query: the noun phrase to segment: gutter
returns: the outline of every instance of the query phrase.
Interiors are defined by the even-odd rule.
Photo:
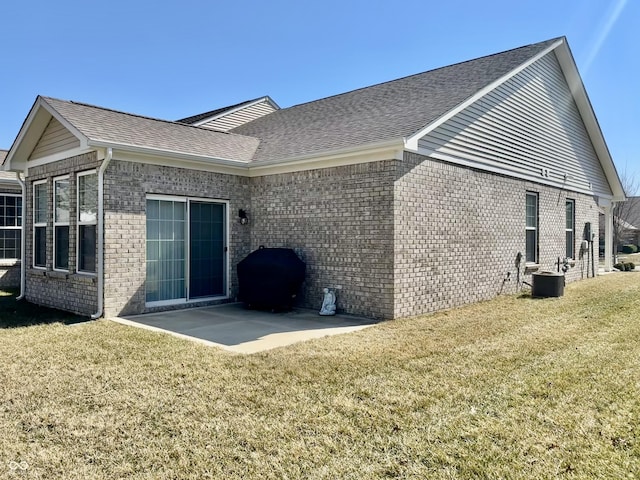
[[[26,291],[26,234],[25,230],[26,222],[26,186],[24,181],[21,177],[21,173],[19,171],[16,176],[21,187],[22,199],[22,218],[21,222],[22,226],[21,235],[21,254],[20,277],[20,293],[16,300],[21,300],[25,297]]]
[[[113,156],[112,148],[108,147],[106,153],[106,155],[98,171],[98,201],[97,224],[97,278],[97,293],[98,307],[96,312],[91,317],[92,320],[98,319],[103,315],[104,305],[104,174]]]

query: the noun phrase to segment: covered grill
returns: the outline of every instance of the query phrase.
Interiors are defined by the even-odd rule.
[[[305,276],[306,265],[296,254],[293,250],[285,248],[264,248],[260,247],[238,263],[237,268],[239,287],[239,299],[250,307],[276,309],[290,309]]]

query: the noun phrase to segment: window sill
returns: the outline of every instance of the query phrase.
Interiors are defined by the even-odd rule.
[[[46,276],[51,278],[60,279],[68,279],[69,275],[69,273],[68,272],[64,272],[51,270],[46,272]]]
[[[525,274],[529,274],[538,271],[540,267],[540,264],[532,263],[526,263],[525,266]]]
[[[8,267],[19,266],[22,262],[18,259],[0,259],[0,267]]]
[[[91,284],[95,284],[97,280],[97,278],[96,274],[88,273],[75,273],[69,276],[74,281],[78,282],[79,283]]]

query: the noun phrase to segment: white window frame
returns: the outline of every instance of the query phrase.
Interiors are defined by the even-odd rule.
[[[525,204],[525,260],[527,264],[533,265],[538,264],[539,260],[539,193],[531,191],[527,191],[525,199],[526,199]],[[533,227],[528,226],[526,217],[527,213],[526,211],[526,207],[528,203],[527,200],[530,196],[535,197],[536,203],[536,215],[535,222],[537,224]],[[527,256],[528,258],[526,247],[526,232],[535,231],[535,243],[534,250],[535,248],[534,257],[535,255],[534,261],[528,260]]]
[[[97,231],[97,218],[98,212],[96,207],[96,216],[95,220],[90,222],[81,220],[80,197],[80,177],[90,175],[97,175],[97,169],[90,170],[78,173],[76,177],[76,219],[77,223],[76,228],[76,271],[79,273],[89,275],[96,275],[97,271],[84,270],[80,269],[81,262],[80,261],[81,250],[80,245],[81,240],[80,231],[80,226],[90,226],[92,225],[96,227],[96,270],[97,270],[98,255],[97,250],[97,235],[99,234]]]
[[[0,230],[16,230],[20,231],[19,247],[21,252],[21,244],[22,236],[25,232],[22,232],[22,212],[25,206],[21,204],[21,210],[19,216],[16,211],[16,217],[19,224],[18,226],[0,226]],[[23,197],[19,194],[7,193],[0,193],[0,197],[10,197],[20,199]],[[20,260],[19,256],[18,258],[0,258],[0,262],[9,262],[16,261]]]
[[[186,204],[185,219],[185,274],[186,286],[185,291],[186,297],[177,299],[155,301],[151,302],[145,301],[145,307],[157,307],[196,303],[205,301],[226,299],[230,298],[230,251],[229,247],[230,243],[230,229],[229,200],[195,197],[176,196],[157,194],[148,194],[145,199],[145,205],[147,200],[154,200],[180,202]],[[190,288],[189,281],[190,277],[189,260],[191,254],[190,249],[190,206],[192,201],[223,204],[225,209],[225,254],[224,258],[225,268],[225,287],[226,293],[223,295],[199,298],[194,299],[190,298]],[[146,262],[146,250],[145,252],[145,264]]]
[[[68,219],[66,222],[62,221],[58,222],[56,218],[57,208],[56,199],[57,187],[57,182],[65,180],[69,181],[69,192],[71,189],[70,174],[53,178],[53,213],[52,217],[53,223],[53,252],[53,259],[52,257],[53,270],[63,272],[69,272],[69,265],[65,268],[59,268],[56,264],[56,252],[57,242],[56,227],[62,227],[66,226],[70,234],[71,200],[69,198],[69,204]],[[68,251],[67,254],[67,263],[69,264],[70,255]],[[68,249],[71,250],[71,242],[69,237]]]
[[[47,244],[46,240],[47,230],[48,206],[46,206],[44,214],[45,220],[44,222],[37,222],[37,213],[36,192],[41,184],[45,186],[44,197],[48,205],[47,184],[47,180],[34,181],[32,185],[33,189],[32,196],[32,206],[33,204],[32,213],[33,224],[32,235],[32,265],[34,269],[46,270],[47,261]],[[36,265],[36,228],[44,228],[45,244],[44,261],[44,265]]]
[[[575,226],[576,210],[575,212],[576,203],[574,199],[567,198],[565,204],[565,249],[566,247],[566,235],[570,232],[572,237],[571,250],[571,256],[568,255],[569,252],[565,252],[567,258],[575,259],[575,238],[576,240],[575,233]],[[572,208],[571,228],[567,228],[566,221],[566,206],[571,202]]]

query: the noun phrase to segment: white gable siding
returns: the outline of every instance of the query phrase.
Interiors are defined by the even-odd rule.
[[[553,184],[578,191],[592,191],[596,194],[611,195],[611,190],[554,53],[550,53],[516,75],[423,137],[419,142],[421,152],[442,159],[455,161],[459,160],[477,167]]]
[[[235,111],[231,111],[200,125],[203,127],[226,132],[232,129],[275,111],[275,109],[266,99],[261,102],[253,104]]]
[[[47,126],[30,157],[31,160],[72,149],[80,146],[80,141],[74,136],[56,119],[52,118]]]

